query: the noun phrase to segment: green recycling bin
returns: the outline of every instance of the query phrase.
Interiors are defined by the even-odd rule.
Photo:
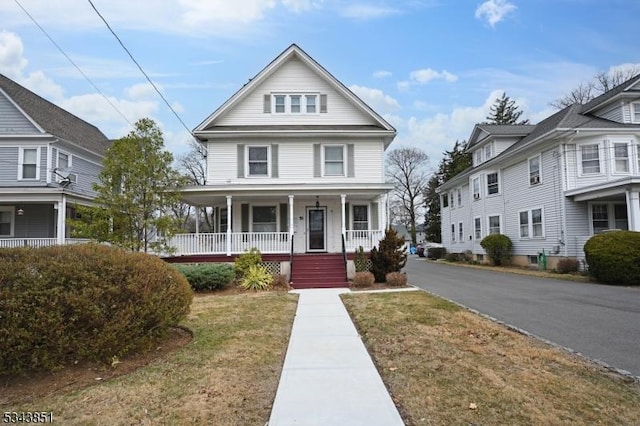
[[[543,251],[538,253],[538,269],[541,270],[546,270],[547,268],[547,257],[545,253],[544,248]]]

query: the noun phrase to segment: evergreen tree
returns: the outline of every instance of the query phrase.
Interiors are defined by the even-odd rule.
[[[486,124],[505,124],[509,125],[516,124],[520,125],[529,124],[529,120],[523,120],[519,122],[518,121],[523,112],[518,110],[519,108],[514,101],[503,92],[502,97],[496,99],[494,103],[490,108],[490,115],[485,118],[490,121]]]

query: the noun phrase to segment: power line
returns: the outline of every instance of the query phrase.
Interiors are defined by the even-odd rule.
[[[23,6],[18,0],[14,0],[14,1],[41,31],[77,70],[91,85],[111,106],[131,127],[135,127],[133,125],[127,118],[111,101],[93,82],[67,54],[46,31],[35,19]]]
[[[118,42],[148,81],[174,115],[191,136],[192,133],[191,131],[187,126],[181,118],[167,100],[157,87],[131,53],[103,16],[97,9],[91,0],[87,0],[93,9],[96,13],[101,19]]]

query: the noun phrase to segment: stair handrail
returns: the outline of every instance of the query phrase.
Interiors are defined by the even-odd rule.
[[[294,244],[294,235],[292,234],[289,236],[291,237],[290,246],[290,253],[289,274],[289,282],[291,282],[293,277],[293,272]]]
[[[347,283],[348,281],[347,262],[346,246],[345,239],[345,235],[341,233],[342,245],[342,252],[344,265],[345,275],[345,279]]]

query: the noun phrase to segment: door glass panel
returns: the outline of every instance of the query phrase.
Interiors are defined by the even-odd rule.
[[[308,219],[309,217],[309,250],[324,250],[325,248],[324,238],[325,234],[324,215],[324,210],[309,210]]]

